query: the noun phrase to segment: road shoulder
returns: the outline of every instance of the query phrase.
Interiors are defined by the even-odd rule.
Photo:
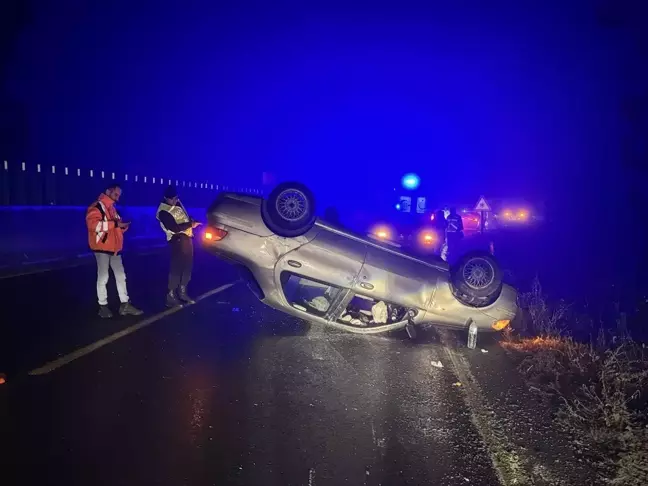
[[[475,414],[475,421],[491,451],[491,456],[502,477],[503,484],[563,485],[598,485],[594,472],[580,459],[575,456],[569,437],[560,430],[554,422],[550,408],[531,390],[517,370],[515,360],[496,343],[488,345],[484,353],[479,346],[476,350],[469,350],[460,339],[461,334],[441,330],[440,335],[457,374],[461,379],[468,403]]]

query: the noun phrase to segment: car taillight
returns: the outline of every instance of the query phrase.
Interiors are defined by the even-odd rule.
[[[204,239],[208,241],[219,241],[223,239],[227,236],[228,232],[222,229],[218,228],[207,228],[204,233]]]

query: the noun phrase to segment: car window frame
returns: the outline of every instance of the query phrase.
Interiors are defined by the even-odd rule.
[[[333,316],[334,319],[338,314],[339,308],[345,297],[351,290],[340,286],[304,275],[294,271],[286,270],[282,270],[279,275],[280,289],[283,298],[291,308],[298,312],[314,318],[323,319],[329,322]],[[331,302],[330,308],[322,314],[317,314],[308,310],[304,311],[294,306],[293,304],[286,294],[284,287],[284,275],[288,275],[286,282],[293,276],[302,279],[338,290]]]

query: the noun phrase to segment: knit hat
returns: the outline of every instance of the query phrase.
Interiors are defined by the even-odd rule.
[[[170,185],[165,189],[164,193],[164,197],[168,199],[171,199],[177,197],[177,191],[175,186],[171,185]]]

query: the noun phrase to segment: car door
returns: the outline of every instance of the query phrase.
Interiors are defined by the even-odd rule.
[[[361,270],[355,292],[372,298],[377,301],[381,300],[401,305],[408,308],[425,309],[433,296],[437,285],[437,281],[443,270],[436,268],[416,259],[404,256],[372,246],[368,246],[365,261]]]
[[[275,268],[275,277],[281,288],[285,299],[289,305],[301,312],[327,321],[336,315],[336,311],[349,293],[357,284],[360,271],[364,262],[367,249],[366,245],[362,242],[322,228],[315,238],[308,243],[284,255],[278,262]]]

